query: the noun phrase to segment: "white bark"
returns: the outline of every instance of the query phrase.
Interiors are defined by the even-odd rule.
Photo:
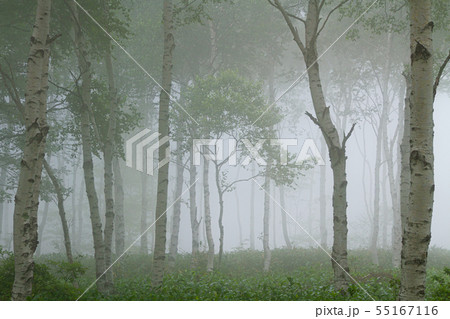
[[[203,179],[204,201],[205,227],[206,231],[206,236],[208,245],[207,262],[207,271],[210,272],[214,270],[214,252],[215,254],[214,246],[214,242],[212,234],[211,220],[210,201],[209,178],[209,160],[205,158],[203,166]]]
[[[410,108],[410,153],[409,160],[411,175],[409,203],[409,211],[405,219],[402,254],[400,300],[425,300],[426,269],[428,249],[431,237],[431,221],[433,208],[434,184],[433,126],[433,58],[432,37],[433,23],[431,19],[431,0],[409,0],[411,25],[410,29],[411,51],[411,85]]]
[[[15,274],[12,295],[12,300],[24,300],[31,295],[34,272],[34,261],[33,256],[38,243],[37,224],[37,213],[39,202],[40,184],[48,127],[46,117],[48,81],[48,70],[50,50],[49,35],[49,29],[51,0],[38,0],[34,26],[31,38],[31,45],[28,57],[24,112],[25,136],[26,141],[21,162],[19,180],[15,198],[14,217],[14,246]]]
[[[115,215],[115,225],[114,229],[115,233],[115,251],[116,255],[120,256],[124,252],[125,246],[125,235],[124,212],[124,196],[123,183],[122,176],[120,168],[120,162],[116,156],[113,160],[114,186],[114,193]]]
[[[197,220],[197,215],[196,192],[196,186],[195,184],[197,173],[196,167],[193,162],[193,155],[191,150],[190,154],[190,158],[189,175],[190,175],[189,182],[190,187],[189,192],[189,203],[190,217],[192,241],[192,258],[191,267],[194,268],[197,266],[197,259],[199,251],[200,239],[199,237],[200,235],[199,231],[200,221]]]
[[[265,177],[264,190],[265,188],[264,197],[264,204],[263,227],[263,242],[264,256],[263,271],[267,273],[270,269],[271,257],[271,252],[269,244],[269,239],[270,223],[269,225],[270,217],[270,192],[271,190],[270,179],[267,173]],[[270,170],[270,165],[265,169]]]

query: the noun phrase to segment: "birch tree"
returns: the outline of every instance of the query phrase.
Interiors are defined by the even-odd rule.
[[[408,208],[403,202],[402,211],[403,243],[401,257],[401,284],[399,296],[399,300],[424,300],[425,296],[426,272],[428,249],[431,237],[431,221],[433,209],[434,186],[433,121],[433,102],[442,73],[450,58],[450,51],[439,70],[437,75],[433,80],[433,63],[434,53],[432,41],[434,24],[431,17],[432,1],[428,0],[421,1],[415,0],[409,0],[410,13],[411,89],[408,102],[409,106],[409,161],[410,175]],[[402,189],[402,197],[406,192]],[[405,125],[407,121],[405,117]]]
[[[279,10],[288,26],[303,57],[306,65],[311,96],[316,117],[311,114],[307,113],[310,118],[321,130],[326,142],[333,172],[333,194],[332,198],[333,208],[334,234],[332,252],[332,263],[336,290],[346,291],[348,287],[348,274],[349,270],[347,256],[347,188],[346,165],[346,142],[353,131],[354,125],[341,139],[330,115],[330,110],[326,104],[321,82],[318,59],[317,41],[331,14],[348,1],[340,1],[337,6],[331,9],[324,20],[320,19],[320,15],[323,9],[325,1],[312,0],[308,1],[305,19],[288,12],[279,0],[268,0],[270,4]],[[305,31],[304,39],[301,39],[300,34],[293,23],[293,19],[302,23]]]
[[[433,23],[431,19],[431,0],[420,1],[416,0],[409,0],[410,8],[411,76],[410,115],[410,159],[409,164],[411,172],[410,181],[409,210],[405,220],[402,252],[400,300],[423,300],[425,296],[426,264],[428,248],[431,237],[431,220],[433,208],[434,184],[433,127],[433,54],[432,39]]]
[[[172,68],[173,52],[175,45],[173,33],[173,8],[171,0],[164,0],[163,18],[164,40],[164,51],[162,67],[162,87],[160,95],[158,123],[158,132],[162,137],[169,136],[169,111],[170,95],[172,84]],[[152,278],[151,283],[154,288],[159,287],[162,283],[164,272],[166,241],[166,226],[167,218],[166,214],[167,204],[168,180],[168,165],[165,165],[158,170],[157,193],[155,216],[156,225],[155,232],[155,239],[153,261]],[[159,162],[163,161],[166,155],[165,151],[160,150],[158,154]]]
[[[23,151],[18,186],[15,197],[14,218],[14,250],[15,272],[12,294],[12,300],[24,300],[32,294],[34,262],[33,256],[38,243],[37,224],[37,212],[39,203],[40,183],[45,150],[45,145],[48,128],[46,117],[48,81],[48,71],[51,39],[49,35],[51,0],[38,0],[31,41],[31,45],[28,57],[27,76],[24,110],[25,134],[26,144]]]

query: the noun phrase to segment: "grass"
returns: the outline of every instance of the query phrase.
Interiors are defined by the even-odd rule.
[[[165,276],[163,285],[158,289],[152,289],[150,276],[152,257],[144,255],[129,255],[122,258],[112,269],[114,280],[114,293],[108,296],[103,296],[96,291],[95,286],[84,295],[82,300],[264,300],[371,300],[371,296],[377,300],[396,300],[399,287],[399,272],[390,265],[391,255],[389,251],[380,251],[380,266],[375,266],[369,262],[370,258],[367,251],[359,250],[349,252],[349,262],[351,274],[362,287],[353,282],[350,286],[348,294],[342,295],[333,288],[333,275],[329,258],[320,249],[279,249],[272,252],[271,272],[266,273],[262,272],[263,260],[263,252],[243,250],[225,254],[220,268],[212,273],[206,273],[206,255],[200,255],[197,262],[198,267],[191,270],[191,255],[178,255],[175,268]],[[62,255],[47,255],[37,259],[33,300],[75,300],[95,279],[93,257],[80,255],[74,265],[67,264]],[[450,251],[432,248],[429,255],[427,289],[427,300],[450,300]],[[10,289],[13,279],[13,260],[11,255],[4,253],[0,263],[0,300],[10,300]]]

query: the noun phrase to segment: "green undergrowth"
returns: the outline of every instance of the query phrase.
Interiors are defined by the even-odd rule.
[[[399,272],[390,265],[391,255],[389,251],[379,251],[380,266],[371,264],[369,252],[362,250],[352,251],[348,254],[352,280],[347,294],[342,294],[333,287],[333,273],[329,257],[320,249],[277,249],[272,252],[271,272],[263,273],[263,252],[244,250],[227,253],[223,256],[221,267],[210,273],[206,272],[206,255],[201,253],[196,261],[196,267],[191,267],[192,260],[190,254],[179,255],[174,268],[165,275],[163,285],[156,290],[151,287],[152,256],[135,254],[124,256],[111,269],[114,280],[114,293],[105,297],[96,291],[95,286],[86,292],[80,300],[264,300],[373,300],[396,300],[399,287]],[[76,300],[95,279],[94,262],[92,256],[78,256],[74,264],[68,264],[62,255],[46,255],[37,259],[35,269],[35,279],[32,300]],[[430,252],[428,267],[427,300],[450,300],[450,251],[434,248]],[[2,252],[0,263],[0,300],[9,300],[14,276],[14,262],[12,254]]]

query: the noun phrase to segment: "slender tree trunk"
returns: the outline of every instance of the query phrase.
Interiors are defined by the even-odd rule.
[[[402,200],[402,179],[403,169],[409,170],[407,163],[402,163],[402,161],[407,159],[402,153],[402,148],[405,142],[404,140],[406,123],[405,100],[403,102],[399,102],[399,108],[398,112],[399,116],[399,121],[398,126],[399,132],[399,141],[397,144],[397,172],[393,187],[396,193],[396,199],[395,204],[393,201],[393,223],[391,240],[392,238],[392,265],[396,268],[400,268],[401,264],[401,250],[402,242],[401,244],[402,236],[401,208]],[[406,94],[410,94],[410,89],[406,88]],[[406,196],[406,201],[409,196],[409,190]],[[408,113],[408,128],[409,126],[409,111]],[[409,145],[409,137],[406,143]],[[402,92],[403,94],[404,89],[403,87]],[[394,193],[392,197],[394,199]]]
[[[235,191],[236,209],[236,218],[238,226],[239,236],[239,246],[240,248],[243,244],[242,227],[241,219],[240,208],[239,195],[237,191]]]
[[[207,271],[210,272],[214,270],[214,242],[212,234],[211,220],[210,201],[209,178],[209,160],[205,157],[204,161],[203,172],[203,178],[204,200],[205,226],[206,230],[206,234],[208,246],[207,261]]]
[[[253,250],[255,249],[255,183],[251,183],[250,204],[250,249]],[[252,176],[255,176],[255,168],[254,163],[250,164],[252,165],[251,172]]]
[[[57,198],[57,204],[62,226],[64,239],[64,244],[67,258],[69,263],[73,263],[73,260],[71,243],[68,224],[67,222],[65,210],[64,205],[64,198],[61,187],[60,183],[52,169],[46,160],[44,158],[44,167],[54,187]]]
[[[42,214],[43,214],[41,221],[39,224],[38,243],[38,245],[36,251],[36,256],[40,256],[41,255],[41,251],[43,244],[43,236],[46,224],[47,224],[49,207],[49,202],[45,202],[44,207]]]
[[[382,173],[383,178],[382,185],[382,205],[381,210],[383,213],[383,215],[381,223],[382,228],[381,231],[382,243],[381,247],[385,249],[389,248],[388,247],[387,242],[388,237],[387,232],[389,220],[389,216],[388,212],[389,208],[388,206],[387,185],[388,174],[387,169],[387,165],[384,165],[383,170],[383,175]]]
[[[192,239],[192,258],[191,267],[194,268],[197,266],[197,258],[198,256],[200,243],[199,232],[200,221],[197,220],[196,190],[196,185],[194,185],[197,177],[197,172],[196,167],[193,162],[193,155],[191,150],[190,159],[189,174],[190,176],[189,185],[191,185],[189,192],[189,204],[191,229]]]
[[[334,261],[332,263],[335,276],[335,283],[337,288],[345,290],[347,288],[348,282],[347,274],[349,271],[347,256],[347,231],[348,233],[346,210],[347,205],[346,198],[347,183],[346,179],[345,158],[345,149],[335,149],[336,154],[330,156],[333,169],[333,197],[334,219],[333,229],[334,231],[332,254]]]
[[[3,235],[4,221],[4,200],[0,201],[0,245],[2,242]],[[0,192],[2,192],[5,188],[6,190],[6,177],[7,172],[6,168],[1,168],[0,173]]]
[[[320,208],[320,242],[322,247],[326,249],[328,246],[328,236],[326,222],[326,207],[327,203],[326,190],[326,166],[324,165],[320,167],[320,187],[319,185],[320,191],[320,204],[319,202]],[[322,140],[321,147],[321,154],[326,154],[326,144],[324,140]]]
[[[105,63],[109,89],[109,102],[110,108],[108,128],[106,139],[104,143],[104,186],[105,208],[105,225],[104,234],[105,256],[105,267],[108,268],[112,262],[112,248],[114,229],[115,209],[113,192],[114,186],[113,166],[115,143],[114,142],[116,134],[116,117],[119,109],[112,62],[111,49],[111,45],[109,37],[105,54]],[[105,275],[108,285],[108,289],[112,289],[113,281],[112,272],[108,271]],[[109,11],[105,2],[103,2],[105,14],[109,18]]]
[[[37,212],[39,203],[40,185],[42,169],[42,163],[44,158],[46,139],[48,128],[46,117],[48,81],[48,70],[50,50],[49,29],[51,0],[38,0],[36,13],[31,40],[31,45],[28,57],[26,89],[24,110],[25,136],[26,141],[21,162],[18,186],[15,197],[14,220],[14,248],[15,274],[12,295],[12,300],[24,300],[31,295],[34,272],[34,261],[33,256],[38,243],[37,222]]]
[[[143,234],[140,239],[140,253],[147,255],[148,253],[148,239],[149,235],[146,231],[148,227],[148,193],[147,189],[148,183],[148,177],[144,172],[141,176],[141,214],[140,229],[140,233]]]
[[[263,271],[268,272],[270,268],[271,258],[271,253],[269,243],[269,237],[270,223],[269,225],[270,217],[270,194],[271,188],[269,175],[266,173],[264,186],[265,190],[264,195],[264,206],[263,229],[263,242],[264,256]],[[268,165],[266,170],[270,170],[270,165]]]
[[[92,144],[90,115],[91,101],[91,85],[92,77],[90,65],[86,48],[87,48],[81,28],[78,13],[78,8],[74,2],[68,1],[67,3],[71,11],[74,31],[75,33],[74,44],[81,76],[81,84],[80,88],[81,100],[80,118],[81,124],[82,154],[83,152],[83,167],[86,192],[89,204],[91,222],[94,245],[94,255],[96,263],[96,278],[100,279],[96,283],[98,290],[102,293],[108,293],[106,278],[102,275],[105,269],[105,251],[101,217],[100,217],[98,196],[95,187],[94,167],[92,155]]]
[[[402,251],[400,300],[424,300],[425,294],[427,256],[431,235],[431,223],[433,207],[434,185],[433,127],[433,59],[432,36],[433,23],[431,19],[431,0],[410,0],[410,15],[411,25],[410,29],[411,51],[411,79],[410,122],[410,166],[411,176],[409,206],[409,212],[405,220]]]
[[[221,185],[220,180],[220,169],[217,164],[218,163],[214,162],[215,166],[215,176],[216,186],[218,191],[219,203],[219,217],[218,221],[219,229],[219,248],[218,261],[217,268],[220,268],[223,254],[224,238],[223,214],[224,212],[224,202],[223,198],[224,192]]]
[[[307,227],[308,233],[312,234],[312,218],[314,211],[314,202],[315,204],[314,197],[314,171],[311,172],[309,191],[309,196],[308,207],[309,205],[307,220]]]
[[[174,269],[177,255],[178,251],[179,233],[180,229],[181,205],[181,199],[178,198],[182,195],[183,187],[183,174],[184,170],[182,158],[183,154],[180,147],[180,143],[178,141],[178,147],[176,159],[176,179],[175,192],[174,196],[175,198],[175,202],[173,206],[173,217],[171,237],[169,251],[168,261],[170,269]]]
[[[72,218],[71,225],[72,225],[71,229],[72,247],[75,251],[76,249],[76,239],[77,227],[76,223],[77,213],[76,200],[77,178],[78,175],[79,159],[76,164],[74,168],[73,166],[72,185],[71,201],[72,211]]]
[[[106,73],[108,76],[110,110],[108,128],[108,132],[106,137],[104,154],[103,158],[104,168],[105,189],[104,187],[105,199],[105,266],[108,267],[112,264],[112,242],[114,231],[114,194],[113,196],[114,182],[113,166],[115,142],[114,141],[116,134],[116,118],[119,107],[117,99],[117,94],[113,70],[111,54],[111,47],[109,42],[105,54],[105,59]],[[109,284],[112,285],[112,272],[105,273]]]
[[[162,86],[165,90],[161,90],[159,108],[159,120],[158,131],[161,137],[169,136],[169,106],[172,81],[172,63],[173,51],[175,44],[173,34],[173,9],[171,0],[164,0],[164,11],[163,15],[164,29],[164,51],[162,77]],[[152,287],[159,287],[162,283],[164,273],[166,238],[166,224],[167,218],[166,214],[167,204],[168,182],[168,173],[169,165],[165,165],[159,169],[158,174],[157,199],[155,215],[156,224],[155,235],[155,240],[153,260]],[[164,151],[159,150],[159,162],[163,161],[166,155]]]
[[[370,242],[370,251],[372,263],[378,265],[378,247],[379,225],[380,203],[380,178],[381,156],[383,133],[383,131],[384,107],[381,115],[377,133],[376,154],[374,174],[374,208],[372,222],[372,226]]]
[[[276,197],[276,188],[274,184],[272,188],[271,186],[273,200],[272,201],[272,216],[273,238],[273,249],[277,249],[277,245],[276,236],[277,235],[276,230],[276,221],[277,223],[276,216],[277,212]]]
[[[115,234],[115,252],[117,256],[121,256],[125,249],[125,235],[124,212],[124,198],[123,181],[120,166],[120,162],[116,156],[113,160],[114,187],[115,220],[114,222],[115,226],[114,228]]]
[[[314,50],[309,50],[309,55],[307,55],[306,62],[308,68],[309,83],[313,104],[317,117],[315,121],[319,126],[327,143],[331,166],[333,173],[333,193],[332,197],[333,211],[333,231],[332,264],[334,272],[335,289],[345,292],[348,288],[348,278],[347,274],[349,271],[347,255],[347,236],[348,232],[347,221],[347,188],[345,142],[350,137],[351,132],[343,138],[342,144],[340,141],[338,133],[331,119],[329,110],[326,106],[321,84],[318,62],[314,64],[312,63],[317,60],[317,53],[314,47]]]
[[[347,206],[346,191],[347,187],[346,170],[346,157],[345,153],[346,141],[350,136],[354,126],[346,136],[345,133],[341,141],[336,127],[333,123],[331,118],[329,109],[326,105],[321,83],[318,60],[317,45],[320,11],[322,8],[317,1],[308,1],[308,8],[305,23],[305,39],[303,43],[299,35],[298,31],[293,25],[290,17],[281,5],[279,0],[274,0],[274,4],[282,14],[304,58],[308,74],[310,91],[316,116],[315,119],[311,114],[307,113],[310,118],[321,130],[326,141],[333,172],[333,224],[334,238],[333,247],[332,251],[335,288],[341,291],[346,292],[348,288],[348,278],[347,274],[349,270],[347,256]]]
[[[286,245],[287,249],[292,249],[292,244],[289,237],[288,226],[287,222],[286,213],[283,211],[281,211],[282,225],[283,235]],[[286,210],[285,197],[285,191],[284,186],[281,185],[279,188],[280,203],[282,208]]]
[[[83,227],[83,217],[84,213],[83,206],[83,200],[85,192],[85,183],[81,180],[80,186],[78,199],[77,228],[76,242],[78,247],[80,248],[82,243]],[[80,177],[84,180],[83,176]]]

